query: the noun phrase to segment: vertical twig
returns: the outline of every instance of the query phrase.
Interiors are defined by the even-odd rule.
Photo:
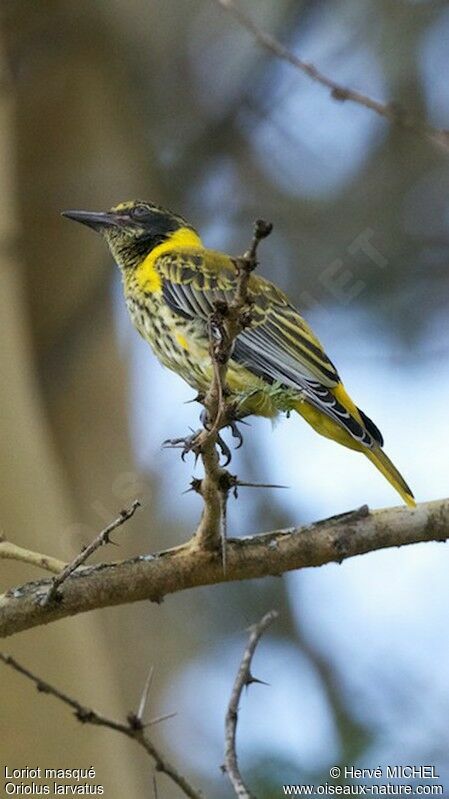
[[[251,627],[248,641],[232,689],[225,720],[225,760],[223,769],[227,774],[237,797],[241,799],[255,799],[245,785],[239,769],[236,740],[239,704],[243,688],[255,682],[263,682],[253,677],[251,670],[251,664],[257,646],[261,637],[267,628],[278,616],[277,611],[271,610],[259,622]]]
[[[237,279],[235,295],[231,303],[217,302],[209,323],[210,352],[213,369],[213,377],[210,387],[203,400],[206,417],[205,427],[198,438],[194,449],[201,455],[205,475],[195,488],[202,496],[204,501],[203,514],[194,538],[199,546],[213,549],[222,544],[223,564],[225,568],[226,506],[229,490],[235,486],[235,478],[221,465],[217,445],[220,441],[219,432],[233,420],[233,407],[227,400],[228,392],[226,380],[229,363],[237,336],[250,322],[250,300],[248,291],[250,276],[257,266],[257,250],[259,243],[271,233],[272,224],[258,219],[254,225],[253,237],[250,246],[243,256],[234,259],[237,272]]]

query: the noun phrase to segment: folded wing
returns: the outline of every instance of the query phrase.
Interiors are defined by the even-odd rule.
[[[381,435],[373,423],[354,406],[350,408],[333,393],[341,384],[339,375],[315,335],[282,291],[263,278],[252,276],[249,285],[249,296],[253,322],[237,337],[232,359],[269,383],[278,383],[300,391],[303,399],[332,419],[348,431],[355,441],[369,448],[382,443]],[[173,312],[185,318],[200,319],[206,323],[218,300],[232,302],[236,287],[236,273],[232,260],[224,255],[197,251],[190,253],[170,253],[158,259],[156,266],[163,279],[163,297]]]

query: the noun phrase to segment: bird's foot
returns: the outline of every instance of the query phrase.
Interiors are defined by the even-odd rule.
[[[162,444],[162,448],[173,448],[182,449],[181,458],[184,462],[187,454],[193,452],[195,456],[195,462],[198,458],[200,453],[200,437],[203,431],[201,430],[194,431],[192,430],[191,436],[188,436],[165,440]]]
[[[184,462],[187,455],[191,452],[195,455],[195,463],[200,455],[204,434],[204,429],[195,431],[189,436],[165,440],[162,444],[162,448],[172,448],[181,450],[181,457]],[[232,457],[231,450],[221,436],[217,433],[217,444],[225,461],[223,465],[226,466],[230,463]]]
[[[233,439],[237,439],[237,443],[234,449],[239,449],[243,444],[244,441],[242,433],[237,424],[242,424],[248,426],[248,422],[247,422],[242,419],[232,419],[227,426],[230,428]]]
[[[181,450],[181,457],[184,462],[186,455],[191,452],[195,454],[195,462],[201,453],[201,449],[205,442],[205,438],[211,430],[211,425],[208,418],[207,412],[203,409],[200,418],[204,428],[196,431],[191,428],[191,435],[188,436],[165,440],[162,444],[162,448],[173,448]],[[239,449],[243,443],[243,436],[237,424],[249,424],[240,418],[236,419],[230,417],[228,423],[224,426],[230,428],[232,436],[237,442],[235,449]],[[228,466],[232,459],[231,449],[218,431],[216,434],[216,442],[224,459],[223,467]]]
[[[249,425],[242,418],[234,416],[234,411],[231,409],[228,418],[228,423],[224,425],[222,429],[230,428],[232,437],[238,441],[234,449],[239,449],[243,443],[243,435],[237,424]],[[225,460],[224,466],[228,465],[232,459],[232,455],[229,447],[223,439],[219,432],[217,438],[217,443]],[[210,421],[206,409],[203,409],[200,415],[200,420],[206,430],[209,431],[211,427]]]
[[[221,454],[224,459],[223,467],[228,466],[232,459],[232,454],[230,449],[219,433],[217,435],[217,444],[221,452]]]

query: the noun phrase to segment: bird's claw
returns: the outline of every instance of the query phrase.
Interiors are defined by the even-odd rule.
[[[190,452],[194,452],[195,456],[195,460],[197,460],[199,454],[196,449],[201,431],[193,431],[191,435],[189,436],[165,440],[162,444],[162,448],[175,448],[182,449],[181,458],[184,462],[186,455]]]
[[[182,460],[184,461],[188,453],[193,452],[195,456],[195,462],[198,458],[200,453],[201,441],[201,434],[205,432],[201,430],[196,431],[192,430],[192,434],[189,436],[165,440],[162,444],[162,448],[176,448],[182,450],[181,455]],[[224,459],[224,467],[228,466],[232,458],[232,454],[230,448],[219,433],[217,435],[217,444]],[[237,440],[236,449],[239,449],[243,443],[243,436],[237,425],[236,420],[231,420],[227,426],[231,429],[232,437]],[[210,430],[204,410],[201,415],[201,420],[206,430]],[[248,424],[241,419],[237,421],[243,424]]]
[[[220,435],[219,433],[217,436],[217,444],[221,451],[222,456],[225,458],[224,467],[228,466],[231,461],[232,457],[231,451],[229,447]]]
[[[232,437],[237,440],[238,443],[236,444],[235,449],[239,449],[243,444],[244,441],[242,433],[238,426],[238,422],[239,423],[247,425],[248,423],[241,419],[239,420],[234,420],[230,421],[229,425],[228,425],[231,430]]]

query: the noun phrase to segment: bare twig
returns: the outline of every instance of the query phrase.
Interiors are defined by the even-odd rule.
[[[231,13],[241,26],[251,33],[255,41],[271,55],[288,63],[306,75],[312,80],[330,90],[332,98],[338,101],[347,101],[355,103],[372,111],[400,127],[427,139],[438,145],[447,151],[449,147],[449,130],[434,127],[416,118],[407,110],[403,109],[396,103],[383,103],[363,93],[345,86],[339,83],[320,72],[315,65],[298,57],[273,36],[260,28],[237,4],[234,0],[217,0],[218,4]]]
[[[251,627],[248,641],[232,689],[225,720],[225,760],[223,769],[227,774],[237,797],[241,799],[255,799],[246,787],[241,775],[238,763],[236,740],[239,704],[242,692],[244,688],[255,682],[263,682],[253,677],[251,670],[252,659],[259,641],[267,628],[277,617],[278,613],[273,610],[268,613],[256,624]]]
[[[202,496],[204,501],[204,509],[195,537],[198,547],[214,549],[221,543],[222,549],[223,568],[226,569],[226,505],[229,492],[232,487],[232,476],[221,466],[217,446],[220,430],[233,420],[234,407],[227,400],[228,392],[226,380],[229,363],[237,336],[250,322],[250,306],[248,294],[249,277],[257,265],[257,249],[260,241],[269,235],[273,225],[262,220],[257,220],[254,225],[254,231],[251,245],[244,255],[234,261],[237,271],[237,284],[234,298],[231,303],[222,302],[216,303],[215,312],[211,317],[209,323],[210,352],[213,369],[213,377],[210,387],[203,400],[206,418],[204,430],[200,433],[194,450],[201,455],[205,476],[196,489]]]
[[[63,571],[67,564],[51,556],[45,555],[41,553],[29,550],[14,544],[0,537],[0,559],[9,559],[27,563],[53,573],[58,574]]]
[[[227,570],[224,574],[219,552],[191,547],[191,542],[166,552],[138,556],[121,562],[87,566],[73,573],[64,586],[64,601],[43,607],[40,600],[47,594],[50,584],[48,579],[27,583],[12,589],[0,597],[0,637],[93,609],[142,600],[161,601],[166,595],[198,586],[277,575],[290,570],[323,565],[388,547],[398,547],[419,542],[444,541],[449,538],[449,499],[420,503],[413,511],[402,506],[373,511],[364,510],[308,525],[256,535],[246,538],[227,540]]]
[[[203,799],[203,793],[193,788],[187,780],[159,751],[149,739],[142,724],[134,724],[132,713],[127,724],[104,716],[93,709],[85,706],[65,693],[39,677],[22,665],[11,656],[0,652],[0,660],[7,665],[33,682],[39,691],[53,696],[73,709],[75,717],[81,722],[109,728],[123,734],[138,743],[154,761],[156,769],[164,773],[191,799]]]
[[[75,570],[81,565],[98,549],[103,545],[111,543],[110,538],[110,534],[133,516],[136,511],[140,506],[140,502],[136,499],[129,508],[121,511],[118,517],[105,528],[94,538],[92,542],[88,545],[68,564],[64,568],[54,579],[46,596],[42,601],[43,605],[48,605],[58,599],[60,587]]]

